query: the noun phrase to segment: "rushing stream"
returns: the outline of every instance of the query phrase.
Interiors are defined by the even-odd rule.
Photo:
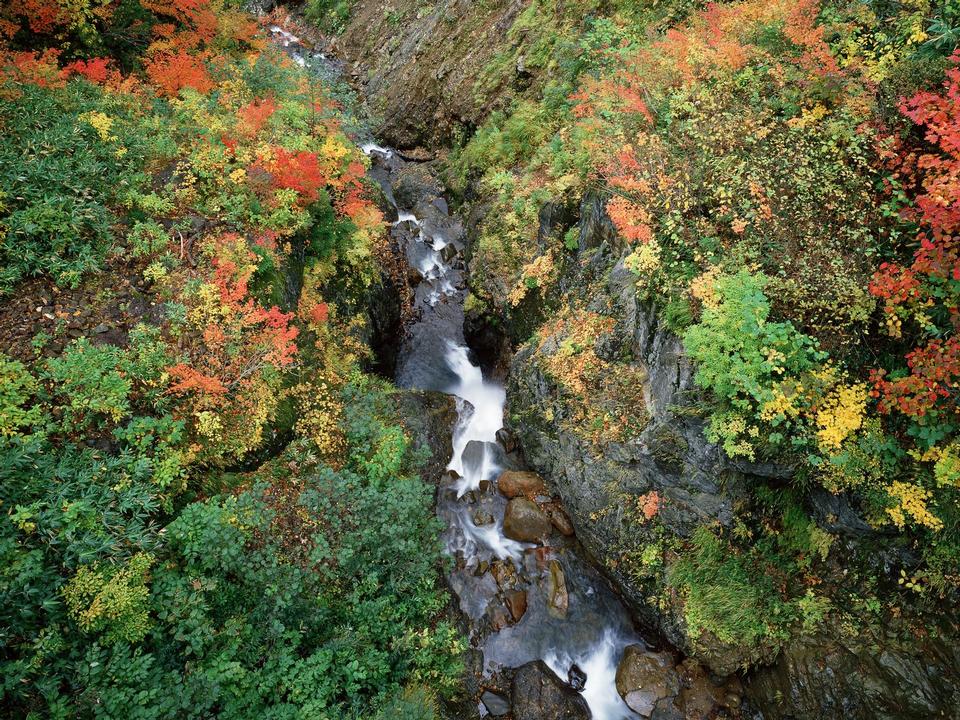
[[[635,716],[620,699],[614,681],[620,653],[627,644],[643,642],[634,633],[627,612],[594,569],[575,553],[576,542],[554,532],[543,546],[511,540],[503,533],[506,498],[498,492],[496,481],[503,469],[522,469],[517,458],[507,452],[497,438],[502,426],[506,399],[503,385],[483,376],[464,341],[463,229],[458,218],[448,215],[445,201],[425,198],[412,208],[398,207],[391,187],[404,170],[405,163],[396,153],[371,143],[362,148],[373,158],[373,174],[397,212],[391,235],[421,279],[415,290],[416,314],[400,351],[396,382],[403,387],[446,392],[456,398],[459,419],[454,429],[452,454],[438,502],[438,512],[447,527],[444,537],[447,551],[457,561],[450,580],[483,648],[485,673],[543,659],[562,678],[575,677],[574,664],[587,676],[582,693],[597,720],[618,720]],[[515,624],[496,625],[488,635],[481,632],[483,617],[499,606],[498,587],[526,593],[526,610]],[[566,607],[551,606],[550,595],[558,590],[553,560],[559,565]],[[498,580],[494,576],[494,567],[507,568]]]
[[[484,675],[541,659],[560,677],[582,692],[595,720],[619,720],[638,717],[623,702],[615,687],[616,667],[626,644],[644,644],[634,630],[627,611],[596,570],[580,556],[577,540],[555,531],[541,544],[520,542],[504,535],[505,497],[498,491],[497,480],[503,470],[523,470],[519,456],[508,452],[498,438],[503,423],[506,398],[503,385],[487,377],[473,360],[464,338],[464,309],[465,291],[462,222],[449,214],[446,200],[426,192],[404,205],[396,200],[394,188],[410,165],[394,151],[370,142],[361,147],[372,160],[371,173],[395,211],[390,234],[410,266],[414,292],[414,315],[399,350],[396,382],[400,387],[444,392],[455,397],[458,414],[450,462],[438,496],[437,511],[446,528],[443,539],[448,553],[456,560],[449,580],[470,623],[472,646],[482,648]],[[308,52],[296,37],[277,27],[270,28],[275,40],[299,63],[329,74],[332,65],[321,54]],[[525,609],[511,620],[501,598],[510,593],[524,593]],[[478,712],[485,716],[489,711],[481,702]],[[536,498],[549,504],[550,497]]]

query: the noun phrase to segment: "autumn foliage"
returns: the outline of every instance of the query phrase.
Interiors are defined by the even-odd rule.
[[[901,112],[923,130],[925,146],[913,151],[898,142],[888,154],[888,160],[894,170],[893,177],[915,194],[914,202],[903,211],[903,218],[918,227],[916,239],[918,246],[910,264],[887,262],[881,264],[870,285],[871,292],[882,301],[888,330],[895,337],[902,337],[904,322],[922,342],[906,355],[906,372],[892,374],[882,370],[873,371],[874,392],[883,413],[896,411],[913,418],[922,418],[931,413],[946,412],[943,422],[954,419],[958,411],[957,388],[960,381],[960,338],[955,334],[960,327],[960,69],[960,52],[954,57],[941,93],[922,92],[901,101]]]
[[[187,296],[192,329],[186,349],[188,359],[167,369],[171,379],[169,392],[180,399],[181,412],[189,419],[199,442],[195,449],[207,461],[241,456],[259,444],[266,423],[275,411],[282,371],[293,364],[297,350],[295,339],[299,330],[292,324],[292,314],[282,312],[277,307],[263,308],[250,296],[248,283],[256,267],[256,257],[239,236],[229,234],[207,240],[212,272],[195,293]]]
[[[213,84],[205,65],[201,57],[187,54],[184,50],[173,54],[160,54],[149,61],[146,66],[146,72],[152,84],[163,94],[169,97],[176,97],[183,88],[190,88],[202,94],[209,92]]]

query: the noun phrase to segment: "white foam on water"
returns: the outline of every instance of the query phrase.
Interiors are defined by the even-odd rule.
[[[503,386],[484,380],[481,369],[470,361],[468,348],[448,340],[445,361],[457,380],[445,391],[457,398],[458,421],[454,429],[452,455],[448,468],[461,476],[454,484],[458,499],[469,491],[478,489],[481,481],[496,478],[500,470],[496,448],[496,433],[502,426],[506,398]],[[624,647],[631,641],[608,627],[594,643],[586,649],[564,650],[562,641],[542,658],[560,678],[566,679],[571,665],[577,663],[587,677],[582,695],[590,708],[594,720],[636,720],[637,716],[627,707],[617,691],[615,681],[617,666]],[[447,552],[475,562],[483,556],[513,561],[519,568],[526,550],[534,545],[515,541],[504,535],[502,517],[487,525],[475,525],[468,506],[458,506],[450,519],[453,532],[447,536]],[[425,278],[434,282],[434,287],[424,300],[430,306],[436,305],[444,296],[457,293],[447,276],[450,270],[438,253],[449,243],[439,235],[431,237],[424,234],[421,221],[409,212],[399,211],[394,226],[409,222],[421,229],[417,241],[427,244],[434,251],[417,260],[417,266]],[[367,156],[376,153],[388,158],[394,157],[394,151],[371,142],[360,147]],[[482,451],[470,452],[466,462],[463,455],[471,441],[483,442]],[[585,592],[588,597],[594,597],[595,589],[589,586]]]
[[[421,221],[414,215],[410,213],[402,211],[398,211],[398,220],[392,223],[393,226],[397,226],[405,222],[410,222],[419,227],[421,226]]]
[[[292,44],[300,44],[300,39],[296,36],[275,25],[269,27],[271,33],[278,35],[282,38],[284,47],[288,47]]]
[[[372,142],[361,145],[360,149],[364,154],[369,155],[375,152],[382,155],[387,158],[393,158],[393,151],[389,149]]]
[[[587,678],[582,694],[590,709],[593,720],[632,720],[637,717],[623,701],[617,690],[615,680],[617,667],[625,642],[617,638],[610,630],[606,630],[600,640],[587,651],[573,658],[563,651],[551,651],[543,660],[561,679],[566,679],[571,665],[575,663],[583,670]]]
[[[448,269],[444,264],[436,251],[430,251],[418,260],[418,269],[425,277],[429,275],[435,270],[436,272],[431,274],[434,278],[442,276]]]
[[[447,296],[451,296],[456,294],[456,290],[446,277],[442,277],[441,283],[440,292]]]
[[[467,402],[473,410],[468,413],[461,410],[460,419],[454,432],[452,458],[448,468],[463,476],[458,487],[459,495],[478,487],[484,473],[492,472],[494,468],[482,466],[472,477],[465,477],[462,454],[468,443],[475,440],[486,443],[496,443],[496,432],[503,427],[503,411],[505,403],[505,392],[503,386],[485,381],[480,368],[469,361],[468,348],[448,341],[447,363],[459,380],[448,392]],[[490,452],[485,448],[484,455],[486,464]]]
[[[510,559],[516,563],[521,560],[524,550],[533,546],[507,538],[503,533],[502,522],[498,521],[482,526],[475,525],[466,508],[458,510],[460,528],[463,532],[465,547],[461,548],[465,557],[477,556],[483,551],[487,551],[501,560]]]

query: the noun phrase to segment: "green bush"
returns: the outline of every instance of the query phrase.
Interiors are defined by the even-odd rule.
[[[722,642],[750,647],[764,641],[776,641],[785,637],[786,628],[795,618],[793,610],[776,590],[771,577],[757,567],[747,558],[743,558],[734,553],[729,545],[706,528],[700,527],[693,536],[691,549],[668,569],[668,583],[680,591],[684,602],[683,614],[690,636],[695,638],[703,631],[709,631]]]
[[[26,84],[16,100],[0,99],[0,117],[5,127],[0,139],[0,295],[7,294],[23,278],[48,272],[59,284],[76,286],[84,273],[98,268],[113,241],[112,227],[117,219],[111,205],[125,187],[129,187],[137,176],[131,163],[141,142],[134,136],[103,140],[93,126],[81,117],[84,113],[101,111],[108,116],[118,109],[109,107],[103,97],[84,81],[71,81],[66,91],[56,92]]]
[[[774,398],[774,386],[785,377],[795,377],[813,367],[822,356],[811,339],[798,332],[790,322],[769,322],[770,304],[764,292],[767,280],[763,275],[741,270],[737,274],[722,276],[716,280],[717,305],[704,308],[700,322],[688,328],[683,335],[684,347],[697,365],[696,380],[700,386],[711,391],[724,408],[712,415],[709,434],[713,442],[722,442],[727,455],[752,457],[761,434],[755,417],[762,406]]]
[[[94,346],[85,338],[80,338],[71,343],[61,356],[48,361],[44,377],[52,384],[53,395],[61,402],[65,428],[69,431],[86,428],[95,422],[106,421],[116,423],[130,413],[129,397],[133,385],[122,369],[123,353],[115,346]]]
[[[432,489],[416,476],[419,460],[397,424],[382,386],[358,376],[344,396],[349,461],[339,471],[321,464],[291,477],[290,459],[307,457],[301,447],[246,479],[243,489],[172,508],[164,504],[155,469],[143,459],[152,451],[163,460],[163,442],[176,443],[176,422],[135,417],[115,433],[129,449],[113,456],[35,438],[12,438],[0,454],[0,501],[13,512],[0,516],[0,685],[4,705],[20,716],[30,712],[65,717],[199,718],[300,717],[325,718],[365,717],[432,718],[435,699],[418,688],[450,694],[459,680],[461,640],[456,629],[438,617],[448,601],[440,576],[439,524],[431,509]]]
[[[344,29],[349,20],[352,7],[352,0],[307,0],[304,10],[306,17],[315,22],[324,30],[332,32],[338,32]]]
[[[27,434],[38,426],[42,418],[42,408],[32,402],[39,388],[37,381],[22,363],[11,359],[4,354],[0,354],[0,439]]]
[[[137,258],[148,257],[157,253],[165,248],[169,241],[169,235],[163,227],[154,221],[135,222],[128,237],[132,255]]]

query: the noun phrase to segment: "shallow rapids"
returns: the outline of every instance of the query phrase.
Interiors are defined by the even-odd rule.
[[[446,214],[446,205],[423,198],[413,207],[401,207],[396,202],[390,182],[402,173],[405,163],[394,151],[371,142],[362,148],[374,160],[374,173],[397,214],[390,232],[420,280],[415,290],[415,316],[401,349],[397,372],[397,384],[410,388],[441,391],[456,397],[458,413],[448,471],[438,502],[438,513],[446,526],[444,537],[447,552],[456,560],[449,582],[459,597],[461,610],[471,621],[474,639],[482,645],[485,674],[541,659],[564,680],[575,665],[587,675],[581,692],[596,720],[620,720],[637,717],[623,702],[614,686],[617,664],[625,645],[642,642],[632,629],[628,613],[597,572],[577,555],[575,541],[552,537],[543,545],[517,541],[504,535],[505,498],[497,490],[496,481],[503,470],[520,469],[518,457],[507,452],[497,437],[503,426],[506,397],[503,385],[488,378],[473,360],[464,340],[463,231],[459,220]],[[526,593],[526,608],[520,620],[491,629],[483,621],[498,609],[501,586],[488,569],[495,563],[509,563],[513,586]],[[562,615],[548,601],[551,562],[556,561],[565,584],[566,606]]]
[[[446,200],[426,194],[405,205],[397,201],[394,185],[408,164],[394,151],[370,140],[360,147],[372,159],[371,177],[378,182],[395,213],[390,226],[391,237],[406,258],[414,287],[415,315],[400,346],[395,380],[400,387],[444,392],[455,397],[458,413],[447,474],[438,496],[437,511],[446,526],[443,538],[446,550],[455,562],[449,580],[470,623],[472,644],[483,649],[483,669],[485,676],[541,659],[563,680],[580,676],[578,686],[595,720],[624,720],[637,717],[622,700],[615,686],[616,667],[627,644],[644,644],[634,630],[627,611],[599,573],[579,555],[577,541],[555,534],[541,544],[517,541],[504,535],[504,515],[508,503],[495,484],[502,471],[523,469],[517,455],[508,453],[497,437],[503,425],[506,396],[503,385],[487,377],[472,358],[464,338],[465,267],[462,222],[448,213]],[[307,50],[298,37],[274,25],[269,29],[276,43],[298,63],[322,75],[337,76],[339,64],[321,53]],[[501,598],[504,583],[525,594],[526,606],[519,620],[500,622],[506,615]],[[556,576],[563,579],[564,608],[561,614],[547,595],[556,590]],[[494,565],[510,575],[508,580],[494,579]],[[479,716],[490,714],[480,701]]]

